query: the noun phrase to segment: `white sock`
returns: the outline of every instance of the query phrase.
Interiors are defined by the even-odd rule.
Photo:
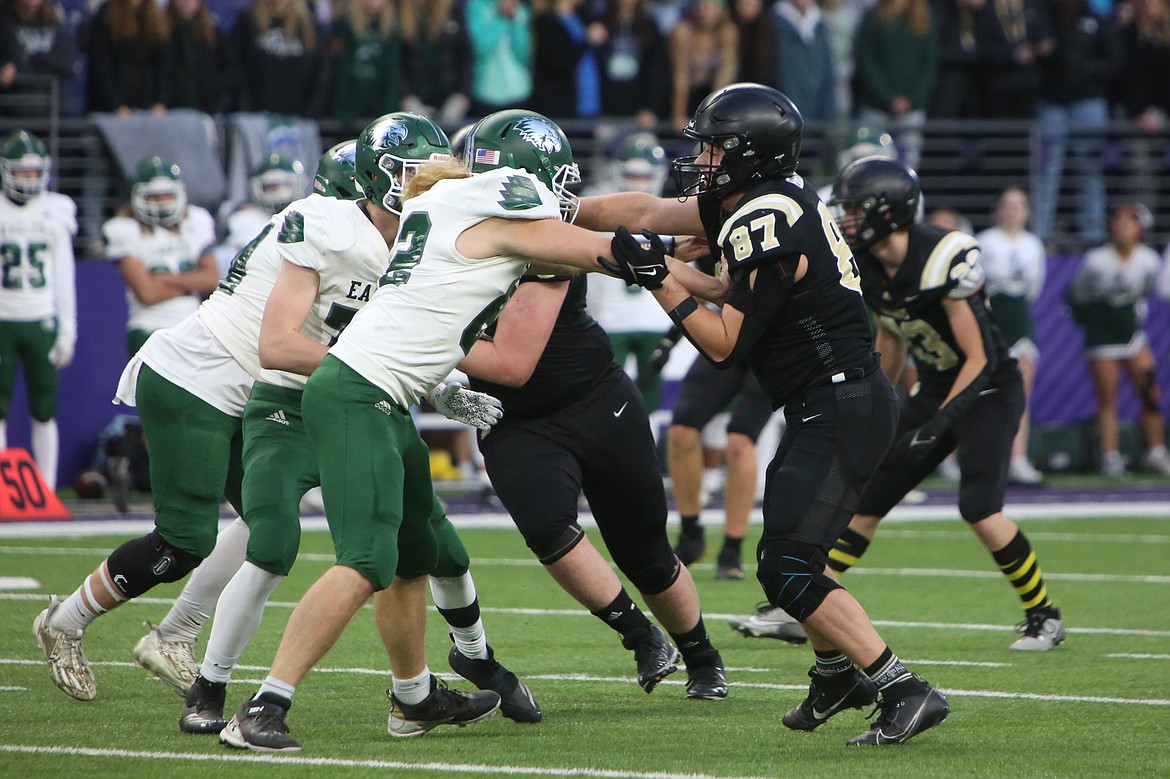
[[[249,534],[247,525],[238,517],[220,532],[212,553],[195,569],[178,598],[158,628],[160,638],[167,641],[194,643],[202,627],[215,611],[216,603],[225,586],[244,562]]]
[[[0,419],[0,451],[7,449],[6,424],[6,420]]]
[[[55,492],[57,481],[59,446],[59,439],[57,421],[53,419],[41,422],[34,419],[31,423],[31,439],[32,453],[35,461],[47,486]]]
[[[88,576],[81,586],[71,594],[53,614],[49,627],[54,630],[84,630],[99,616],[107,611],[98,602],[95,596],[95,591],[106,591],[119,603],[128,600],[108,578],[107,567],[104,562],[99,569]]]
[[[449,624],[455,643],[460,653],[472,659],[486,659],[488,655],[486,634],[479,613],[476,589],[472,578],[469,572],[465,572],[461,577],[429,577],[432,596],[436,606],[441,612],[474,607],[474,620],[470,625],[460,626]]]
[[[291,702],[295,693],[295,686],[286,683],[269,675],[266,678],[259,689],[255,697],[267,692],[271,693],[286,699]]]
[[[221,595],[212,626],[200,672],[205,679],[217,682],[228,682],[243,651],[257,631],[262,619],[264,606],[273,591],[284,577],[270,573],[246,561],[228,583]]]
[[[402,680],[395,678],[393,682],[393,694],[398,701],[408,704],[417,704],[422,702],[432,693],[431,682],[431,673],[428,667],[424,667],[423,672],[416,677]]]

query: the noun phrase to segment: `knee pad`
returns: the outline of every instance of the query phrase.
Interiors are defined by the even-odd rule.
[[[832,590],[841,588],[840,584],[824,574],[827,557],[826,553],[818,547],[794,541],[784,540],[766,545],[762,541],[758,554],[757,577],[770,603],[782,608],[801,623],[817,609]]]
[[[540,537],[526,538],[527,543],[530,549],[537,557],[540,563],[544,565],[551,565],[567,555],[584,537],[584,531],[575,521],[555,532],[543,533]]]
[[[641,594],[648,595],[655,595],[663,592],[674,584],[680,573],[681,564],[671,548],[664,534],[661,543],[627,549],[610,549],[615,564]]]
[[[144,537],[125,542],[107,557],[107,565],[112,581],[127,598],[135,598],[148,591],[158,584],[178,581],[199,565],[202,558],[172,546],[162,538],[158,531],[154,530]]]
[[[431,572],[432,576],[443,578],[458,578],[467,572],[470,562],[466,548],[450,520],[444,516],[443,520],[433,526],[438,547],[438,557],[435,570]]]

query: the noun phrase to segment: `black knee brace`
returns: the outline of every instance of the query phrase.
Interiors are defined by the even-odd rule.
[[[172,546],[163,539],[156,529],[146,536],[126,542],[108,556],[107,565],[112,581],[127,598],[136,598],[161,583],[169,583],[181,579],[198,566],[202,558]]]
[[[839,583],[824,574],[827,557],[826,553],[818,547],[794,541],[783,540],[760,546],[757,577],[770,603],[782,608],[798,621],[803,621],[816,610],[832,590],[842,588]]]
[[[544,565],[551,565],[567,555],[584,537],[584,530],[574,521],[561,529],[559,533],[553,534],[543,534],[539,537],[526,539],[529,547],[537,557],[540,563]]]

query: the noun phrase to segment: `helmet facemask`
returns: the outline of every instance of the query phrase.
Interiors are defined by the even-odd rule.
[[[575,220],[580,206],[580,198],[568,188],[582,181],[578,165],[574,162],[569,164],[560,166],[552,173],[550,187],[552,192],[556,196],[560,207],[561,217],[564,222],[572,224]]]
[[[251,199],[257,205],[273,213],[279,212],[302,195],[302,175],[294,168],[272,167],[255,174],[250,181]]]
[[[27,153],[16,159],[0,158],[0,173],[4,192],[12,201],[23,204],[42,193],[47,187],[51,161],[49,157],[31,153]]]
[[[133,184],[131,195],[131,206],[136,216],[145,223],[157,226],[170,227],[181,221],[187,207],[187,198],[185,186],[182,181],[165,176],[158,176],[146,181]]]

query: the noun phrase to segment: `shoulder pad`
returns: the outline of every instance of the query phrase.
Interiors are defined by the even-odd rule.
[[[978,244],[973,236],[957,231],[953,231],[944,235],[935,245],[924,263],[918,286],[922,292],[943,288],[952,288],[960,277],[967,275],[968,269],[959,270],[958,266],[966,265],[968,255],[973,252],[975,264],[978,264],[979,252]],[[979,284],[982,284],[982,267],[979,266]]]
[[[356,201],[348,201],[316,195],[311,196],[295,202],[281,213],[277,243],[283,246],[302,245],[326,251],[339,252],[349,248],[355,242],[355,233],[352,227],[355,214],[364,220]]]
[[[61,193],[46,191],[41,196],[50,207],[53,218],[72,235],[77,235],[78,227],[76,219],[77,208],[74,200],[70,197]]]
[[[730,272],[777,260],[792,253],[794,249],[788,245],[787,236],[805,211],[805,207],[794,198],[780,193],[765,193],[741,203],[723,225],[718,241]]]
[[[512,168],[503,168],[475,175],[473,179],[480,185],[473,201],[468,204],[468,215],[475,216],[533,220],[548,218],[560,218],[560,207],[556,197],[547,186],[532,174],[526,171]]]
[[[116,216],[110,219],[102,225],[102,236],[106,249],[106,256],[115,259],[119,259],[135,252],[142,237],[142,227],[138,221],[129,217]]]

